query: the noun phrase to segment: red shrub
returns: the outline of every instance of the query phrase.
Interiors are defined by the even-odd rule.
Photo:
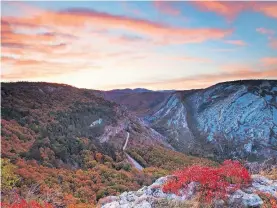
[[[12,203],[12,204],[5,203],[1,203],[0,205],[1,205],[0,207],[7,208],[53,208],[53,206],[51,204],[47,203],[39,203],[35,201],[31,200],[33,201],[29,201],[27,202],[26,200],[22,199],[17,201]]]
[[[181,190],[187,186],[191,182],[198,182],[199,184],[198,188],[201,195],[206,202],[211,202],[212,199],[224,199],[228,193],[234,191],[239,188],[243,186],[247,186],[250,182],[251,178],[247,170],[237,161],[226,160],[221,166],[216,168],[212,167],[198,166],[192,166],[176,172],[172,175],[176,176],[175,179],[168,180],[163,186],[163,191],[167,193],[174,193],[178,195],[182,195]]]

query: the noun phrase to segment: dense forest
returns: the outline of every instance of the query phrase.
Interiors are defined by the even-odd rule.
[[[97,139],[103,135],[107,126],[115,127],[121,122],[123,117],[129,116],[121,107],[115,103],[107,101],[96,91],[76,88],[66,85],[42,83],[30,83],[21,82],[17,83],[3,83],[1,90],[2,111],[1,124],[1,143],[2,153],[1,158],[2,180],[2,202],[7,205],[17,200],[34,201],[39,204],[46,203],[54,207],[94,207],[100,198],[110,195],[116,195],[124,191],[135,190],[142,186],[151,184],[155,179],[181,167],[193,164],[203,164],[213,166],[218,164],[209,160],[185,155],[174,151],[160,144],[154,145],[145,138],[139,138],[139,132],[136,139],[132,141],[126,151],[144,167],[143,171],[139,171],[130,164],[122,150],[123,140],[120,132],[109,141],[102,143]],[[103,122],[94,128],[90,128],[91,122],[99,118],[103,119]],[[138,123],[133,125],[136,131],[144,131],[144,127],[140,127]],[[145,148],[138,148],[137,144],[143,144]]]

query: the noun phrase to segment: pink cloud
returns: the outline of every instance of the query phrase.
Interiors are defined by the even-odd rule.
[[[274,49],[277,49],[277,38],[273,39],[271,39],[269,43],[270,47]]]
[[[190,2],[195,5],[199,10],[204,11],[214,12],[225,17],[229,20],[233,20],[232,19],[243,10],[246,8],[246,4],[243,2],[232,2],[214,1],[193,1],[195,2]]]
[[[277,18],[277,6],[276,2],[256,2],[252,1],[246,2],[238,2],[218,1],[192,1],[194,2],[190,2],[195,5],[199,10],[204,11],[214,12],[225,17],[225,18],[229,20],[233,20],[237,15],[243,11],[244,11],[248,10],[262,13],[267,16],[274,18]]]
[[[229,44],[231,44],[239,46],[246,46],[247,45],[244,41],[240,40],[226,40],[225,42]]]
[[[258,70],[245,70],[241,71],[239,70],[235,70],[232,72],[226,72],[214,74],[204,74],[196,76],[188,77],[173,79],[169,79],[161,80],[154,82],[140,82],[136,83],[113,86],[109,86],[106,88],[112,89],[116,87],[119,88],[134,88],[142,86],[146,88],[158,90],[165,89],[174,89],[181,90],[185,89],[202,88],[208,87],[219,82],[238,80],[247,79],[255,79],[272,78],[277,77],[277,68],[273,69]]]
[[[275,2],[261,2],[261,6],[257,5],[255,6],[254,10],[257,11],[261,12],[266,15],[273,18],[277,18],[277,3]]]
[[[227,64],[229,65],[225,65],[221,66],[220,70],[227,72],[232,72],[230,73],[239,72],[250,72],[254,70],[249,66],[244,64]]]
[[[261,58],[261,62],[264,64],[262,65],[269,66],[277,66],[277,57],[266,57],[262,59]]]
[[[35,16],[28,17],[22,18],[11,18],[7,19],[8,22],[16,24],[20,22],[20,24],[28,24],[53,28],[62,27],[74,27],[76,28],[81,27],[85,24],[91,24],[95,27],[114,29],[123,29],[129,31],[134,32],[141,35],[145,35],[157,41],[158,42],[162,42],[166,44],[175,43],[200,43],[212,39],[220,39],[226,36],[232,32],[232,30],[215,28],[183,28],[175,27],[150,21],[127,17],[123,16],[113,15],[107,13],[99,12],[93,10],[77,9],[72,9],[67,11],[59,12],[45,11]]]
[[[273,36],[275,33],[276,32],[270,29],[262,28],[257,28],[256,31],[264,35],[266,35],[269,41],[268,45],[270,45],[268,46],[274,49],[277,49],[277,38],[274,38]]]
[[[1,73],[1,77],[2,79],[13,80],[21,80],[33,78],[45,78],[54,76],[58,75],[67,74],[84,70],[84,68],[79,69],[81,66],[85,67],[85,65],[72,63],[62,63],[49,60],[45,60],[25,59],[17,58],[3,57],[2,55],[1,59],[2,65],[5,70],[7,65],[8,64],[12,64],[12,70],[7,70],[3,73]],[[92,69],[98,69],[99,67],[95,65],[93,67],[92,63],[89,68]]]
[[[159,44],[200,43],[212,39],[221,39],[231,33],[231,30],[212,28],[200,28],[196,29],[172,27],[170,25],[160,24],[155,22],[98,12],[90,10],[71,10],[60,12],[55,12],[37,9],[21,2],[13,4],[28,15],[19,17],[2,17],[1,39],[2,45],[2,54],[6,56],[1,60],[4,71],[1,76],[3,79],[12,80],[22,80],[32,78],[48,77],[73,73],[88,69],[93,70],[98,67],[94,66],[93,60],[99,60],[104,58],[110,61],[115,58],[124,56],[118,48],[124,46],[145,48]],[[133,36],[124,36],[116,37],[110,34],[107,29],[122,29],[137,34]],[[102,43],[94,42],[86,42],[93,38],[108,43],[110,47],[114,47],[118,49],[115,53],[105,52],[106,48],[100,49]],[[132,58],[144,58],[135,53],[136,49],[126,54],[128,61]],[[89,34],[84,29],[85,24],[91,24],[96,29]],[[42,33],[37,33],[42,28],[48,32]],[[18,32],[19,29],[25,31],[29,32]],[[37,15],[32,15],[32,11]],[[13,59],[7,57],[17,57]]]
[[[161,12],[162,13],[175,16],[180,15],[181,11],[173,6],[173,2],[169,2],[157,0],[155,0],[154,3],[155,8]]]
[[[262,34],[267,35],[274,35],[275,31],[274,33],[274,30],[269,29],[265,28],[260,27],[262,28],[257,28],[256,31]]]

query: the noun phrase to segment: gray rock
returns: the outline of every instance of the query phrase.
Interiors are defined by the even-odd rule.
[[[183,201],[192,199],[197,193],[198,182],[192,182],[185,188],[180,191],[180,196],[175,194],[165,193],[162,190],[162,185],[173,176],[168,176],[157,179],[151,186],[145,186],[137,191],[125,192],[117,197],[107,197],[101,200],[102,208],[150,208],[154,207],[155,202],[161,199],[177,201]],[[229,207],[260,207],[263,203],[262,199],[255,192],[260,191],[264,193],[268,193],[277,198],[277,181],[266,179],[268,178],[258,175],[253,175],[252,178],[253,180],[251,186],[248,187],[242,190],[238,190],[234,193],[227,196],[228,198]],[[223,207],[225,202],[222,200],[215,200],[215,207],[219,208]]]
[[[225,202],[222,200],[216,200],[214,203],[214,207],[217,208],[222,208],[223,207]]]
[[[160,185],[164,184],[167,180],[175,176],[164,176],[166,177],[162,177],[158,179],[153,183],[159,185]]]
[[[245,207],[260,207],[263,203],[262,199],[256,194],[248,194],[244,192],[241,190],[237,190],[235,193],[230,196],[229,201],[230,206],[243,205]]]
[[[142,188],[137,191],[139,192],[143,192],[149,187],[146,186],[142,187]]]
[[[127,196],[128,193],[127,192],[123,192],[119,197],[119,204],[122,205],[128,203]]]
[[[253,181],[253,183],[258,183],[262,185],[267,185],[272,184],[273,181],[269,179],[266,178],[266,177],[259,175],[252,175],[251,177]]]
[[[186,195],[186,199],[190,199],[193,198],[194,194],[195,196],[197,186],[200,184],[196,182],[192,182],[189,184],[188,185],[187,189],[185,189],[185,191],[184,195]]]
[[[257,175],[253,175],[252,178],[253,182],[252,183],[252,187],[255,189],[264,193],[268,193],[269,194],[277,199],[277,182],[273,180],[270,180],[263,176]]]
[[[151,204],[147,201],[143,201],[138,204],[133,207],[144,208],[152,208]]]
[[[257,188],[255,189],[264,193],[265,193],[269,194],[277,199],[277,187],[275,186],[266,186],[257,184],[253,184],[253,187]]]
[[[102,208],[119,208],[120,206],[119,202],[115,201],[114,201],[110,203],[108,203],[102,206]]]
[[[253,187],[250,187],[243,189],[244,192],[250,194],[257,192],[255,191],[257,190]]]
[[[129,202],[134,202],[136,198],[139,198],[132,192],[128,192],[126,196],[126,200]]]

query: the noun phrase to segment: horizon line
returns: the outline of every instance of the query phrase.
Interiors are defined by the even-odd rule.
[[[154,90],[147,88],[142,87],[130,88],[129,87],[125,88],[115,88],[108,90],[102,89],[88,88],[75,86],[71,84],[54,82],[38,81],[6,81],[2,82],[1,80],[1,87],[2,89],[2,84],[9,84],[26,83],[30,84],[32,83],[37,84],[35,83],[46,84],[53,84],[66,86],[73,87],[78,89],[82,89],[98,91],[103,91],[105,92],[119,90],[131,90],[133,91],[139,89],[155,92],[170,91],[180,91],[195,90],[199,90],[209,88],[216,85],[220,84],[236,82],[255,81],[277,81],[277,79],[239,79],[235,80],[229,81],[224,81],[213,84],[208,86],[209,87],[199,88],[181,89],[182,90],[176,89],[170,89]]]

